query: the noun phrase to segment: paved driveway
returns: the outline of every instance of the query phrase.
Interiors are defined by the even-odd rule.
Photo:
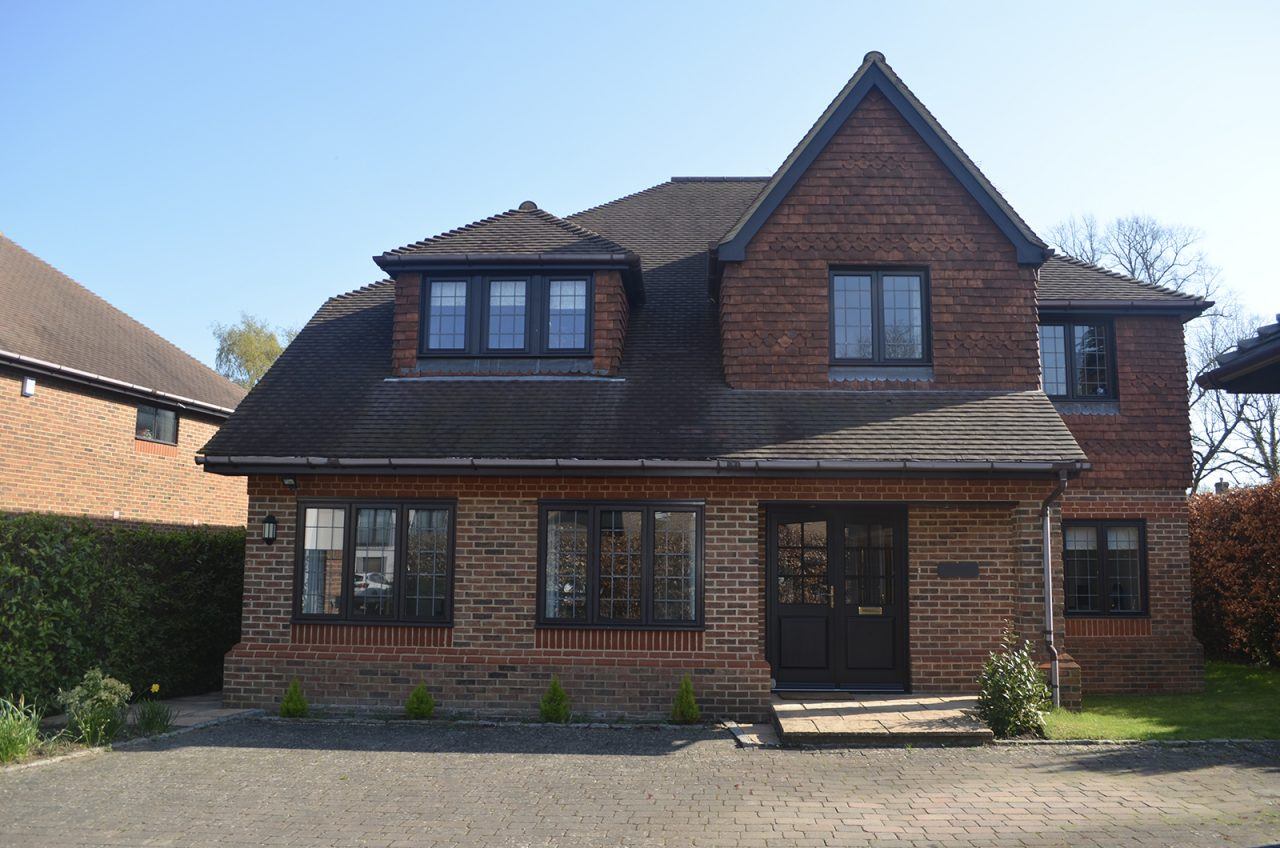
[[[1280,743],[1175,747],[1018,747],[828,751],[743,750],[714,732],[288,724],[252,720],[203,730],[146,746],[0,775],[0,845],[414,846],[671,845],[1072,845],[1261,845],[1280,842]]]

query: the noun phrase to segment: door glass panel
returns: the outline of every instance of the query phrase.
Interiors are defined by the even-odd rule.
[[[777,576],[778,604],[818,604],[825,605],[828,601],[828,584],[827,527],[826,522],[811,522],[778,524],[778,572]]]
[[[881,524],[847,524],[844,529],[845,603],[850,607],[887,607],[893,604],[894,562],[893,526]]]

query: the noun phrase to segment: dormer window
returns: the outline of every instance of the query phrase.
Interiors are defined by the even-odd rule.
[[[830,293],[831,337],[831,357],[833,362],[843,364],[919,364],[928,362],[928,311],[926,275],[921,271],[887,270],[838,270],[832,272]]]
[[[499,357],[589,355],[592,312],[592,276],[588,273],[476,274],[428,275],[424,282],[423,314],[420,355],[428,357],[446,356]]]

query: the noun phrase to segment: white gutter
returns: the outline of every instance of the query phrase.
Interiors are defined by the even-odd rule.
[[[127,392],[132,394],[158,398],[182,406],[193,407],[224,416],[229,416],[234,409],[139,385],[4,350],[0,350],[0,359],[54,376],[61,376],[74,381],[91,383]]]

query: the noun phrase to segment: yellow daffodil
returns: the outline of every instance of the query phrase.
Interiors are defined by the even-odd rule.
[[[151,693],[154,694],[158,693],[160,690],[160,685],[157,683],[153,683],[150,688]]]

